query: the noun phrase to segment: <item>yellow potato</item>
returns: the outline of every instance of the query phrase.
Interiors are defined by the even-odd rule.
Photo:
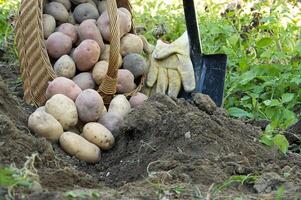
[[[120,45],[120,52],[122,56],[124,56],[128,54],[133,53],[142,54],[143,52],[143,42],[140,37],[134,34],[129,33],[125,35],[125,36],[121,38]]]
[[[76,125],[78,121],[78,115],[75,103],[69,98],[66,96],[61,94],[57,94],[53,96],[46,102],[45,108],[46,112],[52,115],[62,126],[64,130],[68,130]]]
[[[119,114],[123,117],[125,117],[131,110],[131,106],[129,102],[124,95],[116,95],[112,100],[109,106],[108,112],[114,112]]]
[[[63,128],[59,122],[51,115],[40,109],[41,110],[36,111],[29,116],[28,122],[28,126],[30,130],[34,132],[34,133],[47,139],[51,141],[57,141],[59,138],[63,133]]]
[[[115,140],[113,135],[112,134],[107,128],[100,124],[96,122],[92,122],[87,124],[86,124],[83,129],[83,133],[82,136],[90,142],[97,145],[101,150],[108,150],[112,148],[114,144]]]
[[[95,163],[99,161],[101,157],[101,152],[100,150],[95,144],[91,143],[84,138],[77,134],[72,132],[64,132],[59,139],[59,142],[64,151],[73,156],[83,161],[90,163]]]
[[[108,62],[104,61],[99,61],[101,62],[96,63],[93,69],[92,74],[93,78],[97,85],[100,85],[105,76],[106,76],[108,68]]]

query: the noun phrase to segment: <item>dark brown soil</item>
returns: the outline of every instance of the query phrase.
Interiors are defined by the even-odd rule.
[[[104,199],[233,199],[238,196],[244,199],[275,199],[278,189],[284,186],[283,199],[301,199],[301,155],[292,153],[283,155],[275,149],[264,147],[257,139],[261,132],[260,128],[229,118],[224,110],[218,108],[213,112],[212,107],[201,106],[197,103],[202,96],[196,97],[194,102],[190,102],[159,95],[153,96],[141,107],[132,111],[126,119],[125,124],[119,132],[115,132],[116,143],[113,149],[107,152],[103,152],[101,161],[95,165],[89,165],[65,154],[56,143],[52,145],[44,139],[33,136],[26,127],[26,121],[33,108],[23,102],[20,98],[22,91],[21,87],[14,87],[17,73],[13,66],[9,71],[7,66],[0,66],[0,74],[4,79],[0,78],[0,166],[6,166],[14,163],[18,168],[22,168],[25,162],[36,153],[37,156],[33,163],[36,170],[41,187],[24,190],[16,190],[15,199],[64,199],[65,192],[72,191],[81,191],[81,194],[91,194],[90,188]],[[242,178],[248,176],[257,177],[255,182],[247,180],[243,183],[226,184],[231,177]],[[86,199],[92,199],[92,195],[88,195]]]

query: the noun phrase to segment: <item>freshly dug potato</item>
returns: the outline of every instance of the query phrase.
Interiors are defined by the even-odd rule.
[[[75,49],[73,53],[73,58],[75,62],[77,69],[81,71],[88,71],[98,62],[101,51],[99,46],[97,42],[93,40],[89,39],[82,41],[78,47],[76,48]]]
[[[109,43],[111,35],[110,34],[109,19],[108,12],[106,11],[104,11],[98,19],[97,22],[98,29],[99,29],[104,40],[108,41]],[[119,28],[120,26],[120,38],[124,36],[126,33],[130,32],[132,26],[131,17],[130,17],[125,13],[118,8],[119,24],[120,22]]]
[[[49,84],[46,91],[46,97],[49,98],[57,94],[62,94],[68,97],[72,100],[75,101],[77,97],[82,91],[73,81],[67,78],[63,77],[58,77],[49,83]]]
[[[129,102],[132,108],[136,108],[142,105],[148,98],[145,94],[139,92],[133,96],[129,99]]]
[[[113,112],[108,112],[103,114],[102,114],[98,122],[104,126],[110,131],[112,132],[119,131],[120,127],[122,126],[124,122],[123,118],[120,114]]]
[[[76,5],[84,3],[87,3],[89,1],[87,0],[72,0],[70,1]]]
[[[76,67],[74,62],[70,56],[68,55],[64,55],[58,59],[55,63],[54,66],[54,70],[55,72],[58,77],[63,76],[61,77],[69,78],[69,79],[74,77],[76,72]]]
[[[56,2],[51,2],[47,4],[46,5],[44,11],[45,15],[46,14],[52,15],[58,22],[67,22],[68,20],[69,15],[67,10],[63,4]]]
[[[127,93],[133,91],[135,87],[134,80],[134,76],[129,70],[125,69],[120,69],[118,70],[117,79],[117,93]]]
[[[73,127],[78,123],[78,114],[75,103],[69,98],[67,96],[60,94],[56,94],[47,101],[45,105],[46,112],[53,116],[62,126],[64,130],[68,130]]]
[[[43,14],[43,27],[44,39],[46,39],[55,31],[56,23],[56,22],[53,16],[47,14]]]
[[[96,19],[100,16],[99,15],[97,8],[92,5],[93,4],[87,3],[82,3],[84,4],[80,4],[75,8],[73,13],[74,15],[75,20],[79,23],[82,23],[84,20],[89,19]]]
[[[45,112],[46,111],[36,111],[29,116],[28,122],[28,126],[31,131],[40,136],[44,137],[49,140],[52,141],[57,141],[59,138],[63,133],[63,128],[59,122],[51,115]]]
[[[142,54],[143,52],[143,43],[140,37],[134,34],[128,33],[123,37],[121,38],[120,45],[120,52],[122,56],[124,56],[128,54],[133,53]]]
[[[94,19],[89,19],[84,21],[83,21],[78,28],[78,34],[81,41],[88,39],[91,39],[97,42],[102,52],[105,48],[104,43],[101,35],[97,27]]]
[[[73,80],[77,86],[78,85],[82,90],[90,89],[94,89],[96,85],[94,80],[92,76],[92,73],[88,72],[82,72],[84,73],[80,73],[73,78]]]
[[[85,125],[83,129],[83,133],[82,136],[90,142],[97,145],[101,150],[108,150],[112,148],[114,144],[115,140],[113,135],[112,134],[107,128],[100,124],[96,122],[90,122]]]
[[[53,2],[57,2],[63,4],[67,10],[70,10],[71,8],[71,4],[70,0],[50,0]]]
[[[67,22],[68,23],[75,25],[76,23],[76,21],[75,20],[72,12],[69,12],[69,16]]]
[[[108,112],[114,112],[119,114],[123,117],[124,117],[130,112],[131,108],[130,104],[124,95],[116,95],[112,100],[109,106]]]
[[[42,111],[46,112],[45,107],[46,106],[40,106],[42,107],[38,107],[35,111],[35,112],[38,111]]]
[[[53,32],[48,38],[46,42],[46,46],[49,56],[55,59],[57,59],[61,57],[61,56],[69,53],[72,47],[72,42],[71,38],[63,33],[59,32]]]
[[[140,76],[145,73],[146,73],[147,69],[147,64],[143,56],[139,55],[141,54],[132,53],[125,56],[123,60],[123,68],[129,70],[134,76],[136,78]]]
[[[87,4],[88,3],[89,3],[95,7],[97,10],[97,6],[93,0],[88,0]]]
[[[63,33],[71,38],[73,45],[77,40],[78,36],[77,35],[77,30],[74,25],[73,25],[70,23],[64,23],[60,25],[57,29],[57,31]]]
[[[93,78],[97,85],[100,85],[105,76],[106,76],[108,68],[108,62],[104,61],[99,61],[101,62],[96,63],[93,69],[92,74]]]
[[[78,97],[77,98],[75,102],[77,110],[78,110],[79,118],[81,121],[86,123],[89,122],[93,122],[97,121],[100,117],[103,111],[104,103],[102,98],[97,91],[96,91],[92,89],[87,89],[83,91],[82,91]]]
[[[106,0],[101,0],[103,1],[99,1],[98,4],[98,8],[99,14],[102,14],[106,9],[107,11],[107,4]]]
[[[100,56],[100,60],[102,61],[103,60],[109,62],[110,50],[110,45],[106,44],[105,45],[104,50],[102,52]]]
[[[74,156],[80,160],[90,163],[95,163],[99,161],[101,157],[101,152],[100,150],[95,144],[91,143],[81,136],[75,133],[71,132],[64,132],[60,138],[59,137],[59,142],[64,151],[68,153],[70,155]]]
[[[121,7],[118,9],[126,14],[131,18],[132,18],[132,15],[129,10],[123,7]]]

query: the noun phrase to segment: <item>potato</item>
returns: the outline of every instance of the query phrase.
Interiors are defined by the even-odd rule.
[[[99,29],[104,40],[108,41],[109,43],[111,37],[110,32],[109,19],[108,12],[106,11],[104,11],[98,19],[97,22],[98,29]],[[119,24],[120,30],[120,38],[124,36],[126,33],[130,32],[132,26],[131,17],[129,17],[126,13],[122,12],[118,7]]]
[[[130,112],[131,108],[130,104],[124,95],[116,95],[112,100],[109,106],[108,112],[114,112],[121,115],[123,117],[124,117]]]
[[[146,73],[147,69],[147,64],[144,58],[139,54],[133,53],[125,56],[123,60],[123,68],[129,70],[134,76],[136,78]]]
[[[83,133],[82,136],[90,142],[97,145],[101,150],[108,150],[112,148],[114,144],[115,140],[113,135],[112,134],[107,128],[100,124],[96,122],[90,122],[85,125],[83,129]]]
[[[138,92],[129,99],[129,102],[132,108],[136,108],[140,106],[144,103],[144,101],[148,99],[148,98],[145,94]]]
[[[96,84],[100,85],[105,76],[106,76],[108,68],[108,62],[104,61],[99,61],[101,62],[96,63],[93,69],[92,74],[93,78],[96,83]]]
[[[97,10],[97,6],[93,0],[88,0],[87,4],[88,3],[89,3],[95,7]]]
[[[46,112],[53,116],[62,126],[64,130],[68,130],[73,127],[78,123],[78,115],[75,103],[69,98],[66,96],[61,94],[57,94],[52,97],[46,102],[45,107]]]
[[[127,93],[133,91],[135,87],[134,80],[134,76],[129,70],[125,69],[120,69],[118,70],[117,79],[117,93]]]
[[[67,10],[70,10],[71,8],[71,4],[70,0],[50,0],[53,2],[57,2],[63,4]]]
[[[77,97],[82,91],[73,81],[67,78],[63,77],[58,77],[49,83],[49,84],[46,91],[46,97],[49,98],[57,94],[62,94],[68,97],[74,101],[75,101]]]
[[[103,60],[109,62],[110,50],[110,45],[106,44],[105,45],[104,50],[102,52],[100,56],[100,60]]]
[[[73,78],[75,75],[76,71],[76,67],[74,62],[70,56],[68,55],[64,55],[58,59],[55,63],[54,66],[54,70],[57,76],[59,77],[61,76],[67,78]]]
[[[72,12],[69,12],[69,16],[67,22],[68,23],[75,25],[76,23],[76,21],[75,20]]]
[[[107,11],[107,4],[106,0],[101,0],[103,1],[99,1],[98,4],[98,8],[99,14],[102,14],[106,9]]]
[[[74,15],[75,20],[79,23],[82,23],[84,20],[89,19],[96,19],[100,16],[99,15],[97,8],[92,5],[93,4],[87,3],[82,3],[84,4],[80,4],[75,8],[73,13]]]
[[[57,20],[59,22],[67,22],[68,20],[69,15],[67,10],[63,4],[56,2],[51,2],[47,4],[46,5],[44,11],[45,14],[48,14],[53,16],[55,20]]]
[[[56,22],[53,16],[47,14],[43,14],[43,27],[44,39],[46,39],[55,31],[56,23]]]
[[[40,136],[44,137],[49,140],[52,141],[57,141],[59,138],[63,133],[63,128],[59,122],[51,115],[45,112],[46,111],[38,110],[40,111],[36,111],[29,116],[28,122],[28,126],[31,131]]]
[[[123,124],[124,123],[123,118],[120,114],[113,112],[108,112],[103,114],[102,114],[98,122],[104,126],[110,131],[112,132],[119,131],[120,128]]]
[[[75,83],[76,84],[83,90],[88,89],[94,89],[96,85],[94,80],[92,76],[92,73],[88,72],[82,72],[84,73],[80,73],[73,78],[73,80]]]
[[[57,31],[63,33],[71,38],[73,45],[77,40],[78,36],[77,34],[77,30],[74,25],[73,25],[70,23],[64,23],[60,25],[57,29]]]
[[[45,107],[46,106],[40,106],[42,107],[38,107],[35,111],[35,112],[38,111],[42,111],[46,112]]]
[[[61,56],[69,53],[72,47],[72,42],[71,38],[63,33],[59,32],[53,32],[48,38],[46,42],[46,46],[47,50],[49,56],[55,59],[57,59],[61,57]]]
[[[81,71],[88,71],[98,62],[101,51],[99,46],[96,41],[89,39],[82,41],[78,47],[76,48],[75,49],[73,53],[73,58],[75,62],[77,69]]]
[[[101,157],[101,152],[100,150],[95,144],[91,143],[78,134],[71,132],[64,132],[60,138],[59,137],[59,142],[64,151],[68,153],[70,155],[74,156],[80,160],[90,163],[95,163],[99,161]]]
[[[84,21],[83,21],[78,28],[78,32],[80,40],[82,41],[87,39],[91,39],[97,42],[102,52],[105,48],[104,43],[101,35],[96,25],[96,21],[93,19],[89,19]]]
[[[102,98],[97,91],[96,91],[92,89],[86,89],[80,93],[75,102],[77,110],[78,110],[79,118],[81,121],[86,123],[89,122],[94,122],[98,120],[101,115],[103,111],[104,103]]]
[[[120,45],[120,52],[122,56],[124,56],[128,54],[133,53],[142,54],[143,52],[143,43],[140,37],[134,34],[128,33],[123,37],[121,38]]]
[[[123,7],[120,7],[119,10],[126,14],[131,18],[132,18],[132,16],[131,12],[127,9]]]

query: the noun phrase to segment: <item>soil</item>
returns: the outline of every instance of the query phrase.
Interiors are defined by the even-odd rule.
[[[103,152],[101,161],[95,165],[87,164],[67,155],[57,144],[52,144],[43,138],[39,138],[30,132],[27,127],[27,117],[35,109],[22,101],[22,88],[18,78],[18,67],[2,64],[0,68],[0,166],[7,166],[12,165],[20,169],[26,169],[31,172],[31,177],[34,181],[35,187],[28,188],[24,187],[14,188],[12,199],[54,199],[67,199],[68,194],[74,198],[82,196],[86,199],[125,199],[232,199],[240,197],[244,199],[275,199],[278,194],[284,199],[301,199],[301,156],[296,153],[281,154],[275,149],[265,147],[258,141],[258,137],[261,133],[261,128],[241,121],[229,118],[225,110],[216,107],[202,95],[196,95],[193,100],[173,99],[163,95],[154,95],[142,106],[133,110],[127,117],[124,124],[120,130],[114,133],[116,140],[115,147],[107,152]],[[5,199],[9,199],[8,191],[0,186],[0,193]]]

